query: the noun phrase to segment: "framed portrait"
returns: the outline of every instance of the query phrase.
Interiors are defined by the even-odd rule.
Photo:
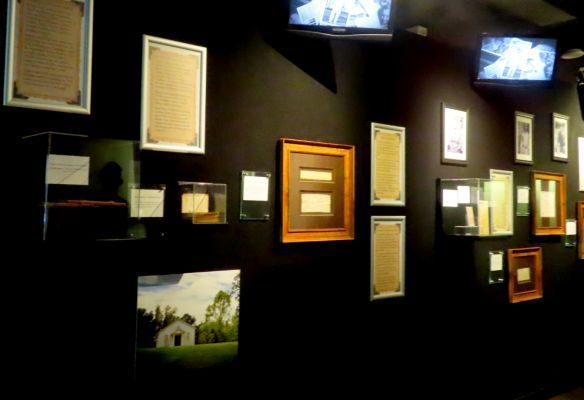
[[[532,233],[537,236],[546,235],[565,235],[566,207],[566,177],[564,174],[538,171],[532,171],[532,187],[531,191],[532,201]]]
[[[553,113],[552,121],[553,135],[553,160],[567,162],[568,160],[569,130],[569,116],[561,115],[563,114]]]
[[[533,127],[534,115],[521,112],[515,112],[515,162],[521,164],[533,164]]]
[[[343,240],[354,240],[354,146],[290,139],[281,139],[281,183],[282,224],[281,239],[283,243]]]
[[[514,196],[513,171],[490,169],[490,185],[491,221],[491,235],[513,235],[514,209]]]
[[[371,300],[394,297],[400,297],[405,295],[405,216],[373,216],[371,219],[371,274],[370,297]]]
[[[205,110],[207,53],[206,48],[185,43],[144,35],[143,40],[141,120],[141,148],[149,150],[203,154],[205,150]]]
[[[578,234],[578,256],[580,259],[584,259],[584,201],[577,202]]]
[[[8,9],[4,91],[4,105],[73,113],[90,114],[91,92],[93,0],[8,0]]]
[[[541,247],[526,248],[508,249],[509,284],[508,288],[509,294],[509,302],[515,303],[543,298],[542,271],[542,251]]]
[[[376,123],[371,123],[371,206],[405,206],[405,128],[397,126],[387,125]]]
[[[451,164],[466,165],[467,161],[468,127],[468,110],[464,110],[452,107],[442,102],[442,163]]]

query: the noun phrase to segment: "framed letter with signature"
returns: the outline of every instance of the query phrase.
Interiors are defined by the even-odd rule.
[[[372,300],[393,297],[405,296],[405,216],[373,216],[371,219],[371,275],[370,298]]]
[[[4,105],[85,114],[90,114],[93,0],[8,0],[7,42],[5,65]]]
[[[511,303],[533,300],[543,297],[542,272],[542,247],[533,247],[531,248],[508,249],[508,256],[509,280],[509,299]]]
[[[371,126],[371,206],[405,206],[405,128],[402,127],[372,123]]]
[[[283,243],[340,240],[354,240],[354,146],[315,142],[292,139],[281,139],[281,176],[282,225],[281,238]]]
[[[205,106],[206,84],[206,48],[150,36],[143,35],[142,103],[141,124],[141,148],[151,150],[204,154],[205,150]]]
[[[566,231],[566,176],[563,174],[548,172],[532,171],[532,191],[531,189],[533,213],[532,211],[532,233],[537,236],[544,235],[565,235]]]
[[[449,164],[455,164],[464,165],[468,162],[467,155],[468,129],[468,110],[458,109],[442,103],[442,163]]]

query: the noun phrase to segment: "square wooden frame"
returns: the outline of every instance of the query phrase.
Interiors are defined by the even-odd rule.
[[[370,259],[371,266],[370,277],[370,300],[376,300],[380,299],[405,296],[405,268],[406,264],[405,260],[406,252],[405,254],[406,248],[405,242],[406,236],[406,216],[371,216],[371,241],[370,250],[371,254]],[[398,250],[399,252],[399,274],[400,284],[398,290],[378,293],[375,293],[375,256],[376,252],[375,241],[375,232],[376,224],[397,225],[400,227],[399,237],[400,235],[400,242]]]
[[[570,117],[568,116],[556,113],[552,113],[552,159],[556,161],[568,162],[569,158],[569,143]],[[556,128],[556,121],[564,121],[566,126],[565,137],[563,140],[563,144],[565,147],[565,153],[558,151],[559,138],[561,138],[560,133]]]
[[[566,219],[566,175],[558,173],[538,171],[532,171],[531,178],[532,231],[532,234],[537,236],[550,235],[565,235],[566,229],[565,223]],[[557,191],[559,194],[559,202],[556,197],[556,218],[558,221],[558,225],[551,227],[542,227],[537,225],[537,221],[541,212],[541,206],[537,201],[538,194],[536,188],[536,181],[538,180],[556,181],[558,186]]]
[[[469,109],[460,109],[449,105],[445,103],[442,103],[441,110],[441,161],[443,164],[466,165],[468,162],[468,151],[469,113]],[[463,143],[460,144],[463,156],[460,158],[455,158],[449,157],[447,146],[448,141],[448,137],[452,135],[452,131],[447,130],[448,123],[446,114],[448,110],[451,110],[464,113],[464,122]]]
[[[405,206],[406,202],[405,165],[406,162],[405,155],[406,128],[398,126],[388,125],[377,123],[371,123],[371,189],[370,206]],[[376,162],[377,158],[376,155],[377,133],[379,132],[384,132],[393,134],[398,136],[400,141],[399,146],[400,165],[398,173],[399,175],[399,197],[395,199],[380,198],[376,198],[375,187],[376,176],[380,173],[379,168]]]
[[[38,87],[30,93],[18,87],[19,81],[19,59],[22,52],[23,42],[19,40],[19,34],[23,29],[18,18],[19,8],[23,4],[18,0],[8,0],[6,44],[4,86],[3,103],[8,106],[83,114],[90,114],[91,107],[92,57],[93,29],[93,0],[86,0],[75,4],[81,7],[81,21],[79,31],[79,46],[76,50],[78,59],[75,72],[79,79],[76,97],[56,98],[52,93],[37,93],[42,90]],[[55,23],[50,15],[44,15],[47,24]],[[20,64],[24,64],[22,59]]]
[[[282,222],[281,239],[283,243],[346,240],[354,240],[354,202],[355,198],[354,179],[354,165],[355,151],[354,146],[292,139],[280,139],[281,155],[281,192]],[[342,184],[343,192],[343,204],[342,227],[334,228],[291,229],[290,219],[292,215],[290,204],[291,157],[292,153],[297,153],[329,157],[341,157],[343,161],[344,180]]]
[[[521,164],[525,164],[529,165],[533,164],[533,141],[534,119],[534,115],[522,112],[516,111],[515,114],[515,154],[514,159],[515,163]],[[529,129],[528,138],[522,138],[521,133],[519,127],[521,122],[522,123],[528,124]],[[527,155],[519,154],[520,145],[524,146],[527,145],[529,149],[529,154]]]
[[[508,249],[508,263],[509,277],[508,282],[509,300],[511,303],[515,303],[543,298],[542,267],[542,247],[532,247],[528,248]],[[514,285],[517,279],[517,260],[521,258],[526,258],[529,257],[534,258],[535,265],[533,265],[535,273],[533,278],[536,287],[532,290],[520,292],[516,292]]]

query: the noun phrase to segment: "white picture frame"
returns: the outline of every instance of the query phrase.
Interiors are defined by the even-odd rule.
[[[491,225],[491,236],[512,236],[514,232],[514,194],[513,171],[490,169],[491,188],[490,207],[492,212]],[[495,186],[498,182],[502,182],[500,190]]]
[[[522,112],[516,111],[515,114],[515,163],[529,165],[533,164],[533,139],[534,119],[534,115]]]
[[[468,162],[468,156],[467,152],[468,146],[468,134],[469,112],[467,109],[461,109],[442,103],[442,127],[441,160],[443,164],[466,165]]]
[[[568,157],[569,139],[569,121],[570,117],[562,114],[554,113],[552,115],[552,128],[553,134],[552,149],[553,155],[552,159],[556,161],[568,162],[569,156]]]
[[[40,4],[32,0],[8,0],[3,105],[8,106],[81,114],[90,114],[91,104],[92,48],[93,36],[93,0],[53,0]]]
[[[371,225],[370,301],[382,299],[405,296],[405,260],[406,216],[371,216]]]
[[[206,71],[207,67],[207,49],[203,47],[147,35],[143,35],[142,80],[141,123],[141,149],[148,150],[199,154],[205,154]],[[169,85],[170,80],[173,84]]]
[[[371,206],[405,206],[406,200],[405,167],[406,157],[405,151],[406,129],[405,127],[375,123],[371,123],[371,178],[370,201]]]
[[[578,146],[579,168],[579,190],[580,192],[584,192],[584,137],[578,137]]]

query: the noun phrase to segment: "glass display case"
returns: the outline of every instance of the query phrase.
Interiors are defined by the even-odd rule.
[[[186,182],[182,181],[178,183],[181,202],[181,211],[182,219],[193,224],[227,224],[226,216],[227,198],[227,184],[195,182]]]
[[[22,162],[26,165],[24,169],[23,189],[18,193],[22,198],[24,224],[23,231],[25,236],[38,240],[70,239],[79,240],[114,240],[134,238],[131,228],[128,205],[131,185],[136,184],[139,179],[138,142],[102,138],[96,139],[81,135],[53,132],[45,132],[24,137],[22,141]]]
[[[497,221],[504,221],[509,209],[509,203],[513,200],[501,194],[508,191],[502,182],[487,179],[475,178],[467,178],[465,179],[441,179],[439,183],[439,201],[441,208],[442,225],[444,233],[448,235],[481,237],[488,236],[500,236]]]

